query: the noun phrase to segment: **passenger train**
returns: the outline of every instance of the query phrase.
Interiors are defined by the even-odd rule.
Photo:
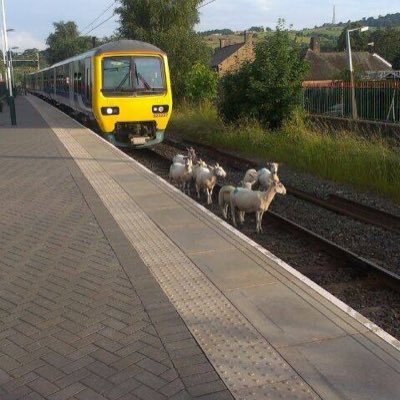
[[[83,119],[95,124],[106,139],[119,147],[148,147],[161,142],[172,111],[172,97],[167,55],[162,50],[148,43],[132,40],[122,40],[108,43],[39,71],[27,75],[26,86],[28,91],[58,105],[64,106]]]

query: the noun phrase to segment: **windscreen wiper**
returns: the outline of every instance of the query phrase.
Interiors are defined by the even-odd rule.
[[[131,70],[131,66],[129,66],[129,69],[121,81],[116,87],[114,90],[118,90],[121,89],[121,88],[125,83],[129,77],[130,75]]]

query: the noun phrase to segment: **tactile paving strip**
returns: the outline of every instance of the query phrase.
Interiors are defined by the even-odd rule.
[[[71,135],[68,129],[51,128],[70,153],[103,202],[172,302],[198,342],[236,399],[316,399],[320,398],[297,374],[279,354],[191,261],[153,222],[112,178],[105,172],[101,166]],[[32,104],[37,107],[50,126],[57,127],[57,118],[68,118],[62,114],[35,99],[31,99]],[[152,174],[140,167],[133,159],[131,167],[144,174]],[[85,128],[73,128],[74,135],[90,134]],[[174,196],[183,195],[175,192]]]

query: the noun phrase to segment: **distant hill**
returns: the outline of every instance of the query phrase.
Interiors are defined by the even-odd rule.
[[[379,16],[376,18],[373,17],[365,18],[355,22],[366,25],[370,27],[380,28],[393,27],[400,27],[400,13],[397,13],[393,14],[388,14],[384,16]],[[344,26],[348,24],[348,22],[344,23],[342,22],[336,25],[339,26]],[[329,24],[324,24],[327,25]]]
[[[319,36],[322,51],[335,51],[338,39],[345,26],[351,23],[356,23],[369,26],[373,30],[391,27],[391,28],[400,29],[400,13],[396,13],[383,16],[364,18],[358,21],[354,21],[340,22],[336,24],[326,23],[320,26],[316,26],[313,28],[307,28],[300,30],[293,30],[292,33],[296,40],[301,43],[304,48],[308,47],[311,36]],[[234,32],[230,29],[226,28],[224,29],[216,29],[211,31],[199,32],[210,47],[214,48],[219,46],[219,39],[222,38],[226,39],[226,43],[235,43],[240,42],[244,39],[242,33]],[[264,33],[259,29],[256,30],[252,28],[247,29],[254,32],[254,39],[256,42],[272,32],[270,28],[265,28]]]

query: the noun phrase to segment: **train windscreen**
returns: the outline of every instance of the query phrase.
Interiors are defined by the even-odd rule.
[[[141,95],[164,92],[166,91],[165,77],[163,71],[163,63],[162,59],[158,57],[142,56],[126,57],[128,56],[116,56],[112,57],[105,57],[102,62],[103,76],[102,93],[107,96],[118,95],[125,95],[136,94]]]

